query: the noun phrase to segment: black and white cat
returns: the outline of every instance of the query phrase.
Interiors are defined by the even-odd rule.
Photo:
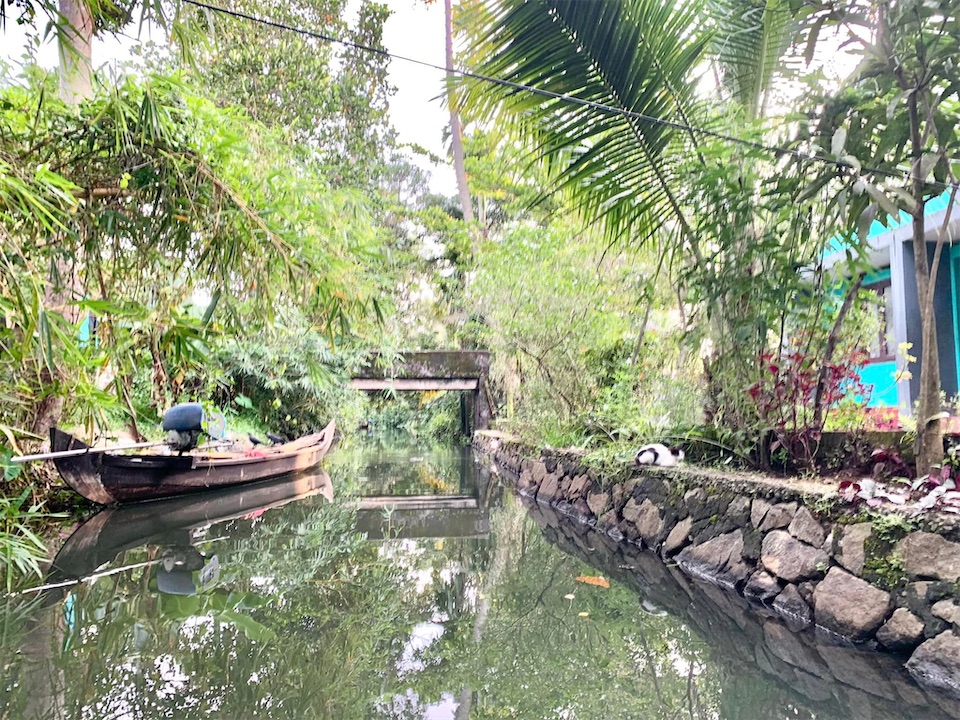
[[[635,460],[636,464],[641,465],[650,465],[666,467],[678,466],[684,457],[683,449],[675,448],[671,448],[659,443],[653,443],[641,447],[638,451]]]

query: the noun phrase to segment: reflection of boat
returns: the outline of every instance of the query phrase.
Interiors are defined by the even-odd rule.
[[[87,521],[68,538],[52,562],[47,578],[48,586],[79,581],[92,575],[98,568],[113,560],[123,551],[149,544],[181,547],[193,543],[193,531],[215,524],[244,517],[257,518],[263,511],[318,494],[332,501],[333,489],[329,476],[321,469],[310,473],[283,477],[252,484],[215,490],[200,496],[187,496],[145,504],[104,509]]]
[[[259,481],[306,470],[317,465],[326,453],[333,441],[335,426],[332,421],[323,431],[287,443],[246,452],[197,452],[193,454],[152,454],[92,453],[53,459],[57,469],[70,487],[94,503],[107,504],[150,500]],[[55,452],[82,450],[88,446],[67,433],[53,428],[51,432],[51,449]]]

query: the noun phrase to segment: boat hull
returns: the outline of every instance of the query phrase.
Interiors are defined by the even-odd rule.
[[[87,499],[99,504],[129,503],[153,500],[256,482],[311,469],[319,463],[332,445],[336,425],[332,422],[323,431],[288,443],[245,454],[221,453],[190,455],[91,454],[55,459],[54,463],[67,485]],[[54,428],[51,432],[51,449],[56,452],[86,448],[85,444],[67,433]]]

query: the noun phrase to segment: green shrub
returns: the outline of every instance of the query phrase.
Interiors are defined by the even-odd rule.
[[[366,417],[376,432],[399,431],[434,440],[461,442],[467,440],[462,433],[461,422],[461,394],[457,392],[424,392],[420,393],[391,393],[379,396],[371,400]]]
[[[346,384],[350,371],[359,361],[359,353],[334,352],[324,337],[298,326],[288,327],[279,325],[261,339],[230,340],[215,354],[220,376],[212,400],[218,405],[261,424],[273,432],[293,437],[321,429],[333,418],[344,428],[355,427],[362,416],[363,400],[358,394],[346,388]]]

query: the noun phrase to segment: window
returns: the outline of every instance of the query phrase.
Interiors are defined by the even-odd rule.
[[[868,349],[869,355],[868,362],[881,362],[894,360],[896,355],[896,346],[894,341],[892,315],[890,305],[891,281],[889,279],[867,285],[863,288],[877,295],[877,301],[875,309],[879,316],[879,329],[877,335],[870,344]]]

